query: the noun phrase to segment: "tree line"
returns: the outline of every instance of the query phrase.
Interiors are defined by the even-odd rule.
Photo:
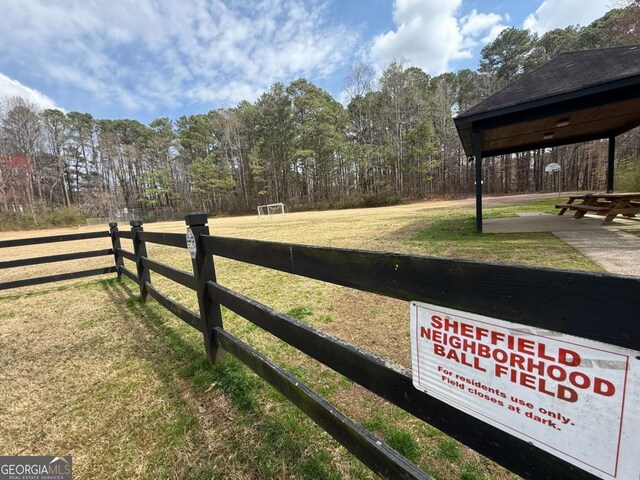
[[[145,212],[146,216],[197,209],[213,214],[253,211],[258,204],[282,202],[293,208],[320,208],[384,204],[406,199],[463,195],[474,191],[474,168],[464,154],[452,118],[561,52],[640,43],[640,6],[635,2],[611,11],[588,26],[557,29],[540,36],[523,29],[508,28],[482,50],[479,67],[434,76],[395,60],[378,76],[366,62],[353,64],[345,81],[346,107],[310,81],[301,78],[286,85],[277,82],[254,102],[242,101],[237,106],[173,119],[159,118],[146,125],[131,119],[110,120],[96,119],[87,113],[40,110],[21,98],[5,98],[0,111],[0,211],[34,215],[60,207],[75,207],[88,216],[114,216],[126,208]],[[545,173],[544,166],[553,160],[564,165],[560,180],[562,189],[591,190],[604,188],[606,172],[606,142],[593,142],[489,158],[484,161],[484,188],[487,193],[508,193],[557,189],[556,178]],[[640,136],[637,129],[618,138],[618,157],[624,161],[640,156]]]

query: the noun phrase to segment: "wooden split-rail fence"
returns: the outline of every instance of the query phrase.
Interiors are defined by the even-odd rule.
[[[206,214],[189,214],[184,218],[195,239],[195,256],[192,260],[193,272],[181,270],[148,258],[146,244],[151,243],[187,249],[185,234],[145,232],[141,221],[130,221],[131,231],[120,231],[116,223],[109,224],[109,231],[0,241],[0,248],[110,237],[112,248],[0,262],[0,269],[102,256],[113,255],[115,265],[69,273],[0,283],[0,290],[110,273],[128,277],[138,285],[141,298],[151,297],[190,326],[202,332],[207,356],[211,364],[219,361],[224,351],[231,354],[264,379],[378,475],[390,479],[426,479],[432,477],[344,414],[271,360],[225,330],[220,307],[223,306],[342,375],[524,478],[592,479],[597,477],[533,445],[414,388],[410,372],[396,368],[381,358],[340,340],[225,287],[215,277],[214,258],[218,256],[402,300],[426,302],[502,319],[537,328],[556,331],[640,351],[640,279],[602,274],[496,264],[393,253],[302,245],[210,236]],[[198,298],[199,312],[192,311],[160,292],[151,282],[152,271],[195,291]],[[121,238],[133,240],[133,251],[122,249]],[[125,268],[123,258],[135,262],[136,272]]]

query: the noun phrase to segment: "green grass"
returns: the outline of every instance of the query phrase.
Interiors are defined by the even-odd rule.
[[[200,337],[192,340],[196,356],[189,359],[179,347],[175,356],[186,363],[182,374],[200,391],[215,383],[214,391],[233,404],[239,425],[252,429],[255,446],[251,452],[233,442],[224,447],[235,452],[230,469],[248,470],[238,464],[242,458],[263,478],[372,478],[371,473],[329,438],[270,387],[257,378],[238,362],[230,358],[210,369],[202,355]],[[511,478],[493,465],[489,476],[483,460],[476,455],[470,458],[461,444],[392,406],[382,406],[375,396],[355,393],[351,382],[309,359],[281,341],[272,338],[248,322],[225,310],[224,317],[225,327],[252,346],[272,359],[422,468],[442,479]],[[382,234],[363,236],[358,221],[349,222],[359,242],[348,246],[395,251],[405,251],[450,257],[571,269],[598,270],[597,266],[550,234],[476,234],[473,207],[462,207],[455,209],[435,209],[417,214],[381,217]],[[361,342],[370,328],[361,322],[372,320],[371,327],[384,321],[390,331],[403,331],[406,315],[404,303],[367,302],[362,305],[348,298],[342,300],[344,289],[323,283],[217,258],[216,268],[219,281],[290,316],[375,351],[407,365],[407,357],[395,358],[390,346],[398,341],[388,336],[369,336],[365,345]],[[497,206],[484,209],[486,219],[514,216],[521,211],[554,212],[555,199],[531,202],[523,206]],[[187,259],[160,248],[151,256],[188,270]],[[251,231],[255,238],[280,239],[270,232],[271,225],[263,224],[264,234],[259,230]],[[314,226],[304,223],[288,229],[287,234],[312,230]],[[296,243],[307,243],[308,239],[302,236]],[[350,337],[359,330],[363,331],[362,336]],[[234,236],[233,232],[221,231],[226,236]],[[331,220],[322,227],[330,230]],[[192,298],[190,308],[197,308]]]
[[[286,313],[289,316],[295,318],[299,320],[304,320],[304,318],[309,316],[313,314],[313,312],[308,308],[303,306],[299,306],[288,310]]]
[[[418,460],[419,448],[418,444],[414,436],[410,431],[395,427],[390,427],[386,435],[386,441],[389,445],[400,453],[414,462]]]
[[[466,465],[460,475],[460,480],[484,480],[487,478],[478,464],[473,463]]]
[[[337,470],[330,466],[331,462],[331,456],[326,452],[319,452],[301,461],[299,470],[301,478],[312,480],[339,480],[343,478]]]
[[[475,214],[472,209],[447,210],[429,216],[420,227],[413,232],[410,242],[423,248],[423,252],[436,256],[466,258],[494,262],[541,266],[552,268],[594,271],[604,271],[601,267],[585,257],[548,232],[530,233],[478,234],[475,230]],[[517,212],[536,211],[554,214],[556,199],[546,199],[528,203],[524,205],[491,207],[485,209],[483,218],[505,218],[517,216]]]
[[[111,320],[119,328],[123,343],[132,332],[132,345],[124,344],[130,361],[119,370],[120,375],[96,390],[96,395],[108,404],[122,403],[122,415],[138,401],[145,407],[150,399],[140,394],[141,382],[154,378],[158,385],[152,391],[157,402],[144,409],[144,418],[130,420],[136,431],[123,431],[105,458],[110,461],[122,454],[123,461],[132,463],[143,454],[149,468],[140,474],[126,470],[126,478],[171,478],[178,470],[184,478],[371,479],[373,474],[276,391],[231,356],[213,367],[205,360],[202,335],[181,322],[155,302],[141,303],[137,298],[137,288],[131,281],[51,287],[32,294],[1,298],[8,301],[43,301],[72,291],[86,297],[108,295],[121,309]],[[413,205],[369,210],[292,215],[265,223],[249,218],[212,220],[210,229],[217,235],[380,250],[559,268],[599,270],[597,266],[550,234],[475,234],[474,210],[472,206],[427,209]],[[224,328],[277,363],[426,471],[443,480],[509,479],[514,477],[437,430],[367,392],[230,311],[223,308]],[[216,274],[221,284],[321,330],[405,366],[410,366],[406,303],[221,258],[216,258]],[[510,217],[521,211],[553,211],[557,198],[516,206],[490,206],[485,209],[485,218]],[[154,286],[196,312],[198,302],[193,292],[152,273]],[[149,245],[150,258],[190,271],[190,257],[182,250]],[[104,318],[85,317],[78,320],[78,332],[87,333],[103,327]],[[14,320],[13,313],[0,311],[0,324]],[[184,232],[184,225],[178,223],[163,228]],[[87,421],[102,414],[98,411],[85,413]],[[145,230],[158,232],[158,226],[148,225]],[[123,248],[131,249],[130,241],[123,241]]]
[[[229,354],[222,362],[212,367],[208,364],[201,347],[201,337],[195,337],[191,342],[182,335],[183,325],[167,319],[164,310],[155,303],[144,304],[135,297],[125,302],[127,307],[155,333],[151,349],[163,351],[162,358],[155,359],[157,369],[174,382],[176,378],[187,380],[189,389],[196,395],[212,386],[211,394],[224,397],[233,407],[236,425],[233,430],[241,430],[246,439],[247,431],[254,438],[253,445],[243,443],[243,436],[237,436],[237,432],[228,432],[228,440],[223,449],[234,453],[233,461],[224,468],[230,476],[235,472],[253,472],[248,475],[269,479],[281,478],[286,471],[295,478],[340,478],[328,455],[322,450],[308,454],[310,444],[318,448],[316,438],[320,432],[303,414]],[[186,415],[173,422],[167,435],[175,441],[179,441],[198,421],[193,415]]]
[[[460,456],[460,444],[454,440],[448,437],[446,438],[440,438],[438,441],[439,455],[445,458],[450,461],[455,461],[459,460]]]

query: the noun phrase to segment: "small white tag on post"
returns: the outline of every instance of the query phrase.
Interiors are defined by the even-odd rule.
[[[192,259],[195,259],[197,251],[195,237],[190,227],[187,227],[186,238],[187,249]]]

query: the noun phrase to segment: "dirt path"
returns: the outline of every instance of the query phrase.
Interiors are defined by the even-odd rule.
[[[483,205],[488,204],[490,205],[495,204],[516,204],[519,202],[523,202],[549,198],[560,198],[561,199],[566,196],[579,193],[580,192],[564,192],[558,197],[557,191],[554,193],[533,193],[513,195],[495,196],[483,196]],[[475,197],[471,197],[460,200],[453,200],[449,202],[453,205],[475,205]]]

